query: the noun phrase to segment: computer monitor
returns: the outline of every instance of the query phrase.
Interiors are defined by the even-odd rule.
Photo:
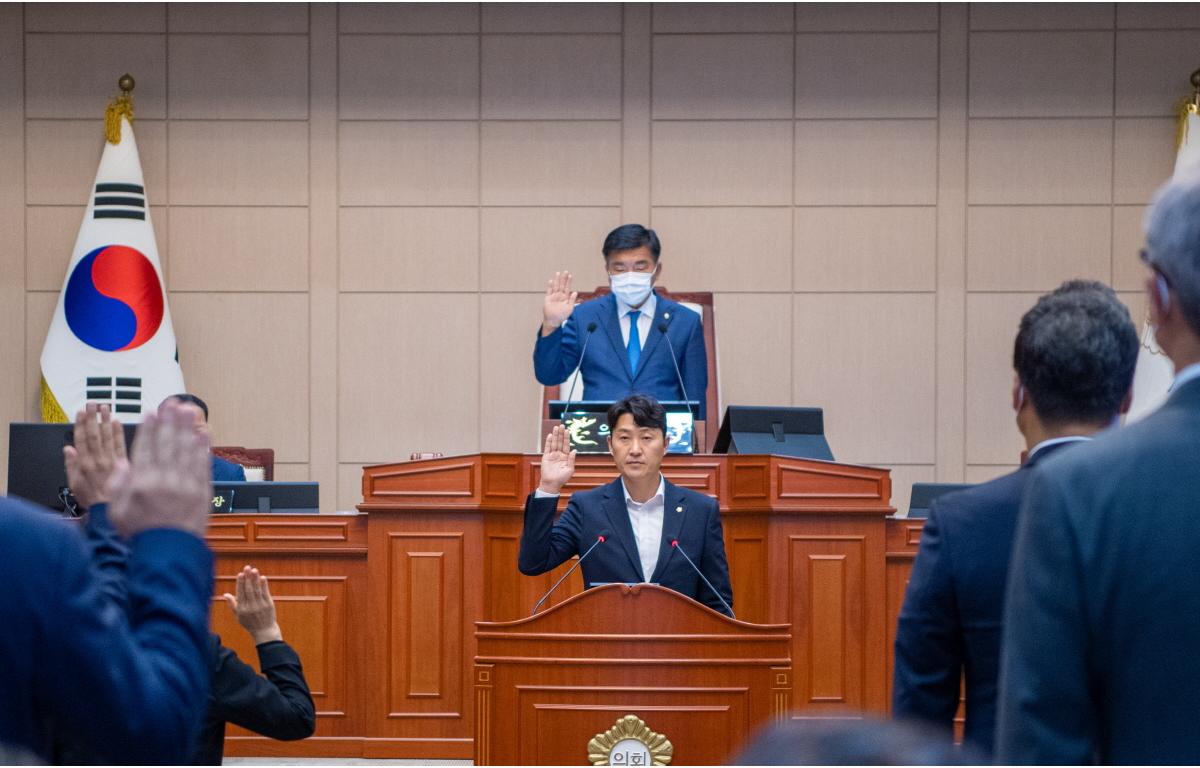
[[[824,434],[822,409],[814,407],[728,406],[713,449],[713,453],[744,454],[773,454],[818,460],[833,461],[834,457]]]
[[[319,510],[319,484],[315,482],[216,482],[213,487],[213,513],[266,513],[289,514],[317,514]]]
[[[587,401],[571,402],[554,400],[549,402],[549,415],[551,419],[560,419],[567,428],[574,449],[580,453],[609,453],[607,413],[613,401]],[[659,401],[665,412],[667,425],[668,453],[686,454],[695,453],[695,422],[699,409],[699,401]],[[569,405],[570,410],[564,414],[564,409]]]
[[[911,492],[909,508],[907,517],[914,519],[927,519],[932,502],[938,497],[948,493],[973,487],[974,484],[964,483],[914,483]]]
[[[60,512],[68,511],[75,513],[75,504],[67,486],[62,447],[73,444],[74,423],[25,423],[15,422],[10,424],[8,467],[8,494]],[[136,428],[134,424],[124,424],[126,447],[132,446]]]

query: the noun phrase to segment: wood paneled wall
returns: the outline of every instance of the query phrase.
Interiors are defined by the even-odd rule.
[[[598,246],[608,229],[626,219],[652,224],[664,239],[664,281],[671,289],[715,292],[723,403],[824,405],[831,446],[840,460],[891,466],[901,508],[913,480],[981,480],[1015,465],[1019,445],[1008,404],[1009,358],[1017,319],[1038,294],[1075,275],[1110,281],[1142,319],[1137,250],[1142,207],[1173,166],[1173,109],[1195,67],[1199,4],[547,5],[118,4],[0,6],[0,356],[0,411],[7,420],[35,418],[39,354],[100,151],[102,110],[124,70],[137,76],[137,133],[188,386],[209,400],[219,442],[276,448],[278,478],[320,480],[323,510],[348,509],[358,500],[360,466],[423,451],[531,450],[537,438],[537,397],[529,357],[543,280],[556,268],[570,268],[587,289],[604,280]]]

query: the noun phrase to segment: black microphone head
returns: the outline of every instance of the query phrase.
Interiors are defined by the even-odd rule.
[[[593,321],[587,325],[586,330],[589,333],[593,332],[597,329],[597,324]]]
[[[658,329],[661,333],[666,334],[668,329],[668,323],[664,321],[659,323]]]

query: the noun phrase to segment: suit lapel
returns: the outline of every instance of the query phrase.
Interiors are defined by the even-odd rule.
[[[667,306],[667,302],[663,297],[656,294],[657,298],[656,305],[656,313],[644,347],[641,352],[637,371],[633,375],[634,381],[644,368],[650,358],[653,351],[664,335],[657,329],[673,308]]]
[[[645,581],[630,519],[629,514],[624,502],[624,493],[620,478],[608,485],[603,501],[603,506],[614,536],[619,541],[640,581]]]
[[[618,357],[622,361],[622,365],[630,381],[634,378],[628,359],[628,353],[622,337],[616,300],[611,293],[600,299],[605,305],[600,309],[604,327]]]
[[[672,483],[664,482],[664,504],[662,534],[659,555],[654,574],[650,581],[659,583],[666,566],[673,553],[672,541],[677,539],[688,514],[688,509],[680,489]]]

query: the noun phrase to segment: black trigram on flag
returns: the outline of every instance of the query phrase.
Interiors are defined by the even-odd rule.
[[[100,183],[95,185],[94,210],[93,219],[119,218],[145,220],[145,195],[143,186],[129,183]]]
[[[87,401],[110,406],[113,413],[142,413],[142,379],[127,377],[87,377]]]

